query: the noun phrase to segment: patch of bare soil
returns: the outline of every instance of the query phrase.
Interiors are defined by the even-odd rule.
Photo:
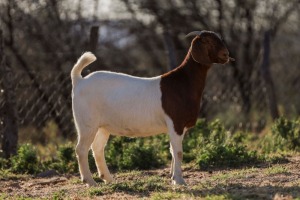
[[[261,166],[249,167],[241,169],[232,169],[208,171],[201,171],[186,167],[184,170],[184,177],[187,183],[186,187],[176,187],[167,184],[158,190],[140,191],[135,191],[135,189],[129,189],[124,186],[117,190],[111,192],[89,193],[92,190],[79,181],[79,176],[69,175],[56,175],[52,177],[39,178],[35,177],[11,178],[4,178],[0,180],[0,198],[9,198],[13,199],[17,197],[24,197],[52,199],[54,198],[58,199],[62,198],[73,199],[126,199],[151,198],[153,193],[174,193],[178,194],[182,193],[191,198],[198,197],[205,197],[209,195],[226,195],[230,198],[251,199],[292,199],[300,196],[300,157],[291,158],[289,163],[283,164],[277,164],[270,166]],[[117,183],[130,183],[140,179],[146,180],[152,176],[160,177],[167,183],[171,183],[169,175],[169,168],[145,171],[132,176],[129,174],[118,175],[118,171],[114,174]],[[102,182],[98,188],[104,187]]]

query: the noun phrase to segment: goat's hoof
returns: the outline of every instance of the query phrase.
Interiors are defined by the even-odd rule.
[[[98,184],[93,180],[85,180],[84,178],[83,183],[86,183],[88,187],[96,187]]]
[[[87,183],[89,187],[96,187],[98,185],[94,180],[93,182]]]
[[[180,178],[173,178],[172,183],[174,185],[187,185],[183,178],[182,177]]]
[[[101,174],[100,177],[104,182],[106,184],[115,182],[114,181],[114,180],[112,176],[110,174],[108,175]]]
[[[105,184],[114,183],[114,179],[109,179],[111,180],[104,180],[104,182]]]
[[[108,178],[104,179],[105,184],[113,183],[114,181],[114,180],[111,176]]]

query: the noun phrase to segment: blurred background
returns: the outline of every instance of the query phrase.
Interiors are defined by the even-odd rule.
[[[163,0],[27,0],[23,1],[11,0],[0,0],[0,120],[1,154],[8,156],[16,152],[18,141],[38,142],[42,144],[49,142],[49,138],[62,138],[75,141],[76,133],[72,117],[70,71],[79,56],[86,51],[93,51],[99,59],[83,72],[84,76],[96,70],[109,70],[143,77],[156,76],[171,70],[180,64],[188,50],[192,38],[185,38],[186,33],[197,30],[209,30],[217,32],[224,38],[231,55],[236,61],[226,65],[215,65],[209,72],[201,110],[199,117],[208,120],[220,119],[227,129],[235,131],[240,129],[260,134],[272,121],[280,116],[291,118],[299,117],[300,111],[300,22],[300,0],[294,0]]]

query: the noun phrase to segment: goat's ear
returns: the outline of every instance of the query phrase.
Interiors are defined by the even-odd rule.
[[[199,36],[193,39],[191,46],[191,53],[192,57],[195,61],[199,63],[206,64],[211,63],[208,53],[207,45],[205,41],[200,39],[201,35],[199,38]]]

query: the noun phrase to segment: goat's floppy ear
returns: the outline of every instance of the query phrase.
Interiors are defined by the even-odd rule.
[[[199,38],[202,36],[198,36],[194,38],[191,45],[191,55],[194,60],[199,63],[204,64],[210,64],[211,62],[208,53],[208,49],[207,51],[206,44]]]

